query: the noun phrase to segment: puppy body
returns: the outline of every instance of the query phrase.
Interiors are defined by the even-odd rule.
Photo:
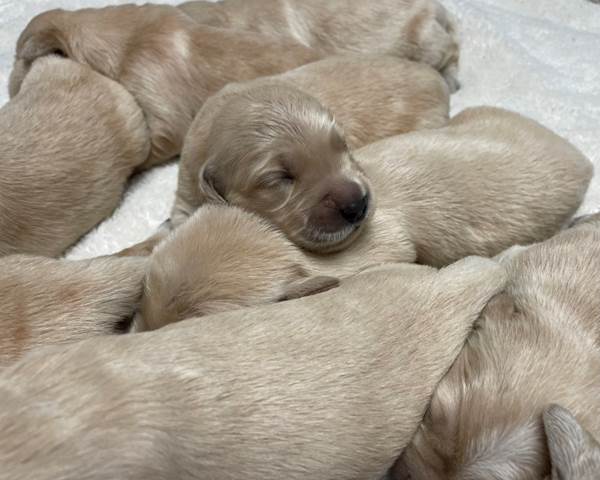
[[[48,57],[35,63],[23,83],[19,94],[0,109],[0,157],[3,166],[0,181],[0,255],[23,253],[57,256],[113,211],[120,201],[127,179],[136,167],[145,161],[149,150],[149,136],[142,112],[124,88],[112,81],[75,62],[57,57]]]
[[[305,120],[300,134],[295,130],[276,131],[265,148],[253,156],[241,147],[248,139],[238,133],[247,125],[240,123],[236,134],[217,121],[212,129],[203,124],[211,115],[200,116],[196,128],[191,128],[183,155],[176,201],[171,218],[177,225],[201,203],[227,202],[254,211],[279,227],[295,244],[319,253],[335,250],[342,251],[348,257],[373,250],[381,261],[386,261],[381,243],[397,242],[387,261],[415,261],[436,266],[445,265],[471,254],[492,256],[513,245],[530,243],[548,238],[564,224],[580,205],[592,175],[592,164],[571,144],[537,123],[512,112],[488,107],[466,109],[452,120],[446,128],[415,132],[383,140],[358,150],[354,156],[348,151],[339,154],[333,147],[309,150],[310,156],[304,153],[305,138],[330,138],[339,135],[336,124],[315,127]],[[309,237],[317,227],[325,229],[329,222],[338,229],[339,223],[325,193],[337,181],[332,173],[346,172],[347,178],[361,183],[372,195],[368,214],[360,224],[350,224],[337,236]],[[291,163],[295,177],[292,181],[269,183],[263,178],[282,169],[281,162]],[[303,104],[306,109],[315,109],[309,118],[327,118],[317,105]],[[254,130],[265,121],[263,116],[246,124]],[[284,160],[279,159],[279,143],[285,143]],[[275,94],[294,106],[294,97]],[[338,263],[340,257],[329,256],[331,263]],[[286,116],[274,110],[277,119]],[[198,171],[199,158],[204,164]],[[374,195],[377,209],[372,208]]]
[[[337,283],[336,277],[345,277],[380,264],[404,259],[395,257],[402,235],[381,224],[382,235],[375,244],[367,230],[350,250],[323,256],[308,253],[298,248],[263,218],[234,207],[222,205],[207,205],[200,208],[190,219],[177,229],[153,251],[145,281],[145,290],[134,326],[135,331],[152,330],[184,319],[280,301],[295,296],[306,288],[317,291],[330,288]]]
[[[10,80],[11,96],[19,92],[21,80],[35,58],[57,51],[121,83],[135,98],[145,114],[151,134],[152,150],[144,168],[169,160],[179,154],[184,137],[194,117],[208,96],[215,93],[229,82],[242,81],[285,71],[320,58],[317,52],[292,41],[276,40],[269,36],[201,25],[175,7],[148,4],[143,6],[127,5],[73,11],[53,10],[34,17],[18,39],[15,64]]]
[[[44,345],[69,343],[89,338],[93,336],[117,333],[126,327],[126,322],[132,319],[141,295],[146,263],[143,259],[119,259],[111,258],[80,261],[68,261],[21,255],[14,255],[0,259],[0,323],[3,334],[0,338],[0,366],[6,365],[18,359],[26,352]]]
[[[468,255],[492,256],[515,244],[527,244],[546,239],[556,232],[573,215],[583,199],[593,172],[592,163],[567,141],[534,121],[512,112],[490,107],[468,108],[452,119],[447,127],[438,130],[416,132],[384,140],[357,151],[355,157],[369,179],[378,202],[377,211],[397,212],[398,223],[403,223],[416,249],[418,262],[436,266],[447,264]]]
[[[600,433],[600,331],[598,324],[600,281],[597,274],[600,263],[600,222],[593,229],[590,223],[564,232],[548,241],[504,258],[509,274],[505,304],[500,304],[483,317],[455,364],[438,387],[422,426],[397,466],[397,478],[427,479],[446,478],[459,479],[488,478],[508,480],[540,479],[550,475],[551,464],[563,474],[555,478],[588,478],[573,475],[576,471],[593,473],[590,478],[596,478],[598,473],[592,466],[599,453],[589,452],[583,433],[576,429],[567,430],[557,425],[549,431],[550,455],[545,440],[542,413],[548,403],[558,403],[571,411],[584,428],[597,438]],[[579,450],[588,457],[579,459],[573,451]],[[563,437],[557,437],[556,428],[562,429]]]
[[[502,268],[484,259],[469,259],[439,272],[427,267],[412,265],[389,267],[359,275],[331,291],[295,301],[190,320],[155,332],[113,337],[37,352],[0,374],[0,429],[7,434],[0,444],[0,478],[79,479],[245,478],[250,479],[327,479],[380,478],[411,437],[424,412],[432,390],[456,356],[473,323],[490,298],[505,287]]]
[[[456,78],[459,56],[459,47],[455,21],[442,5],[433,0],[382,0],[375,2],[366,2],[358,0],[225,0],[217,3],[194,1],[183,3],[178,7],[199,22],[213,26],[254,31],[271,35],[284,36],[329,55],[343,52],[389,54],[410,59],[428,64],[443,73],[452,89],[459,88]]]

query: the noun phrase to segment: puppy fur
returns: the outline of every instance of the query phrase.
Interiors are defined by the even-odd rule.
[[[338,288],[308,298],[186,321],[154,332],[99,339],[33,353],[0,374],[0,430],[6,433],[0,445],[0,479],[30,478],[43,479],[188,479],[205,478],[262,480],[279,479],[332,479],[380,478],[413,435],[434,388],[457,355],[473,323],[491,297],[504,288],[505,276],[502,268],[487,259],[471,258],[440,271],[417,265],[392,266],[348,279]]]
[[[254,211],[279,227],[294,243],[317,253],[342,249],[349,256],[374,249],[380,251],[380,242],[388,243],[395,238],[397,243],[384,261],[418,262],[440,267],[472,254],[492,256],[515,244],[525,244],[549,238],[571,217],[582,201],[593,172],[591,163],[573,146],[538,123],[512,112],[490,107],[471,108],[454,117],[446,128],[411,133],[386,139],[358,150],[354,155],[347,149],[337,153],[332,146],[323,150],[324,139],[341,135],[335,123],[315,128],[316,118],[327,118],[317,106],[271,90],[269,95],[274,95],[313,122],[283,123],[285,127],[274,131],[266,150],[253,162],[246,156],[233,163],[230,150],[247,139],[236,135],[245,125],[238,125],[236,132],[216,126],[213,131],[199,124],[211,114],[198,117],[198,130],[211,133],[206,136],[195,136],[196,128],[191,129],[183,154],[177,197],[172,216],[175,225],[192,212],[195,205],[205,202],[227,202]],[[358,182],[371,193],[369,213],[361,223],[347,226],[334,235],[324,235],[317,241],[304,233],[316,230],[310,228],[313,209],[330,206],[324,194],[337,179],[337,171],[348,172],[346,180]],[[282,177],[283,161],[293,165],[295,178]],[[262,116],[247,124],[267,129],[271,123]],[[200,172],[192,167],[198,157],[207,159]],[[315,146],[308,156],[302,148],[307,140]],[[279,156],[278,144],[286,145],[284,160]],[[337,218],[323,215],[320,220],[333,218],[332,225],[338,227]],[[280,176],[268,182],[273,173]]]
[[[180,167],[178,189],[171,219],[176,227],[200,205],[208,201],[226,201],[268,217],[284,231],[292,241],[307,249],[321,252],[340,250],[357,236],[367,215],[346,219],[341,212],[369,195],[369,187],[348,150],[382,138],[420,128],[441,127],[447,122],[449,104],[448,91],[441,77],[429,67],[391,57],[368,57],[355,55],[325,59],[278,76],[229,86],[208,101],[195,120],[186,138]]]
[[[598,269],[600,265],[600,222],[588,223],[566,231],[546,242],[502,256],[508,270],[509,280],[505,299],[484,315],[453,367],[437,388],[424,421],[412,443],[400,459],[396,471],[396,479],[467,479],[538,480],[550,475],[554,464],[554,478],[587,478],[565,475],[570,472],[589,470],[587,460],[572,455],[567,458],[557,449],[583,448],[578,430],[565,430],[563,439],[557,438],[556,428],[548,430],[548,418],[545,433],[542,413],[549,402],[565,406],[596,439],[600,433],[600,330],[598,323],[600,310]],[[598,478],[597,467],[589,478]],[[566,476],[557,475],[557,469]]]
[[[144,162],[149,152],[149,136],[142,112],[125,89],[115,82],[96,73],[87,67],[66,59],[51,56],[35,62],[23,82],[19,93],[0,109],[0,160],[3,166],[0,178],[0,255],[23,253],[57,256],[112,212],[120,200],[128,178],[135,168]]]
[[[36,58],[56,52],[82,63],[119,82],[133,95],[145,114],[151,134],[152,149],[144,168],[172,159],[180,152],[184,136],[198,111],[208,96],[215,93],[228,83],[282,72],[321,58],[317,52],[294,42],[255,33],[215,28],[199,24],[176,7],[146,4],[142,6],[126,5],[73,11],[51,10],[35,17],[20,35],[17,45],[15,65],[10,80],[10,91],[13,96],[19,91],[23,76]]]
[[[139,313],[136,317],[134,331],[140,331],[158,328],[177,321],[257,305],[276,302],[302,295],[305,288],[323,290],[336,285],[336,278],[343,278],[377,265],[398,260],[394,255],[401,238],[393,233],[380,236],[376,245],[364,241],[362,236],[349,252],[341,252],[324,256],[312,254],[298,248],[263,218],[235,207],[223,205],[205,205],[156,248],[150,260]]]
[[[328,55],[344,52],[390,54],[428,64],[443,73],[453,91],[458,88],[457,76],[459,56],[459,44],[455,20],[436,0],[382,0],[376,1],[346,0],[225,0],[217,3],[202,1],[190,1],[182,4],[178,7],[199,22],[217,27],[241,29],[290,38],[302,44],[313,48]]]
[[[576,418],[567,410],[557,405],[552,405],[543,414],[544,427],[547,438],[552,467],[552,473],[551,480],[596,480],[600,471],[600,444],[578,423]]]
[[[64,344],[89,338],[93,336],[117,333],[125,329],[133,317],[141,295],[146,263],[144,259],[127,258],[121,259],[110,258],[81,261],[58,260],[22,255],[13,255],[0,259],[0,328],[3,333],[0,337],[0,366],[4,366],[21,357],[25,352],[50,344]]]

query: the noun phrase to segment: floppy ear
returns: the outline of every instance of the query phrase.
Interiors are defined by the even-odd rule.
[[[227,204],[227,200],[225,199],[224,186],[222,182],[218,177],[213,166],[212,168],[209,160],[201,169],[199,173],[199,191],[202,198],[200,204],[208,203]]]
[[[584,430],[573,415],[563,407],[556,405],[552,405],[543,412],[543,420],[549,449],[552,468],[552,480],[562,479],[564,480],[573,479],[581,480],[594,477],[600,470],[600,445],[588,432]]]
[[[69,57],[67,41],[66,43],[62,34],[58,29],[50,27],[50,28],[37,32],[26,37],[24,31],[24,36],[18,41],[16,55],[18,59],[21,59],[29,63],[42,56],[51,55],[58,55],[64,57]]]
[[[315,276],[303,280],[292,282],[285,287],[284,292],[279,298],[278,301],[283,301],[301,298],[322,293],[339,286],[340,282],[338,278],[327,276]]]

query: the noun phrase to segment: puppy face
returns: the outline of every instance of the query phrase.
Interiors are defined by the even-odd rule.
[[[279,227],[292,242],[308,250],[319,252],[339,251],[354,240],[373,210],[371,190],[365,176],[348,149],[343,133],[329,112],[313,98],[292,88],[267,86],[257,88],[235,97],[225,105],[213,124],[206,162],[200,172],[200,189],[206,197],[226,202],[257,213]]]

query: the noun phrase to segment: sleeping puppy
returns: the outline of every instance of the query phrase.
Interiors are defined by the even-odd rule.
[[[182,4],[178,7],[200,23],[219,27],[253,31],[267,34],[287,37],[329,55],[344,52],[379,54],[391,54],[428,64],[444,74],[453,92],[458,88],[457,74],[459,55],[459,45],[454,18],[436,0],[380,0],[376,2],[358,0],[224,0],[217,3],[202,1],[190,1]]]
[[[208,100],[196,118],[186,138],[180,166],[178,189],[171,220],[176,227],[200,205],[208,201],[229,202],[267,217],[281,228],[294,243],[313,251],[339,251],[356,238],[370,213],[370,187],[348,150],[388,136],[420,128],[440,127],[447,122],[449,101],[447,90],[441,77],[428,67],[390,57],[345,56],[326,59],[278,76],[246,83],[230,85]]]
[[[552,467],[552,475],[551,480],[596,480],[600,471],[600,444],[579,424],[574,416],[567,410],[557,405],[552,405],[543,414],[544,429],[548,442],[548,446]]]
[[[386,139],[363,148],[352,154],[337,123],[320,104],[307,97],[270,89],[259,94],[253,92],[253,110],[249,109],[244,97],[215,114],[200,115],[190,130],[182,157],[177,195],[172,214],[172,222],[177,225],[202,203],[229,203],[257,213],[278,227],[296,245],[316,253],[343,251],[349,256],[376,248],[382,242],[397,241],[391,261],[418,262],[436,266],[445,265],[471,254],[492,256],[515,244],[536,242],[551,236],[570,218],[581,202],[592,175],[592,164],[573,146],[536,122],[511,112],[489,107],[467,109],[452,119],[446,128],[415,132]]]
[[[584,478],[567,472],[585,471],[588,459],[573,455],[560,459],[557,450],[585,449],[579,430],[564,430],[565,439],[557,440],[555,428],[548,431],[548,418],[545,419],[549,450],[544,438],[542,413],[548,403],[557,403],[568,408],[589,433],[598,439],[600,431],[600,329],[598,322],[600,311],[600,279],[597,273],[600,266],[600,222],[583,224],[560,234],[546,242],[502,256],[509,273],[506,299],[482,318],[453,367],[439,385],[423,423],[412,443],[400,459],[396,469],[397,479],[492,479],[512,480],[541,479],[550,475],[552,465],[559,469],[554,478]],[[598,463],[598,449],[588,460]],[[597,478],[599,469],[594,469],[591,478]]]
[[[137,307],[141,295],[146,263],[143,259],[116,259],[112,258],[77,261],[58,260],[24,255],[13,255],[0,259],[0,327],[3,333],[0,337],[0,367],[12,362],[28,351],[50,344],[61,344],[73,342],[99,335],[113,334],[126,331]]]
[[[144,112],[151,134],[152,149],[142,169],[170,160],[179,154],[184,136],[196,114],[208,96],[216,92],[229,82],[248,80],[261,76],[279,73],[320,58],[320,54],[291,40],[275,40],[270,36],[247,32],[214,28],[198,24],[179,9],[170,6],[146,4],[142,6],[126,5],[73,11],[51,10],[35,17],[20,35],[17,45],[15,63],[9,82],[11,97],[20,90],[22,80],[36,58],[52,54],[59,54],[73,59],[122,84],[133,96]]]
[[[367,268],[401,259],[394,256],[399,237],[390,237],[387,243],[384,238],[375,246],[365,245],[363,252],[353,249],[353,255],[342,252],[325,256],[311,254],[298,248],[263,218],[235,207],[223,205],[205,205],[180,227],[170,234],[153,252],[144,282],[145,287],[139,311],[135,318],[133,331],[151,330],[182,320],[247,307],[287,300],[303,294],[307,289],[312,291],[328,288],[337,284],[336,278],[355,274]]]
[[[57,257],[103,219],[111,214],[120,201],[128,178],[136,167],[144,163],[149,151],[149,136],[142,112],[125,89],[115,82],[71,60],[51,56],[35,62],[23,82],[19,93],[0,109],[0,161],[3,165],[0,180],[0,256],[16,253],[26,253]]]
[[[0,431],[7,433],[0,444],[0,479],[177,479],[184,480],[201,478],[271,480],[380,478],[409,441],[419,423],[434,388],[457,355],[473,323],[492,296],[504,288],[505,276],[501,267],[486,259],[470,258],[439,272],[429,267],[413,265],[391,266],[346,280],[337,288],[308,298],[185,321],[154,332],[94,339],[62,348],[49,348],[33,353],[0,374]]]

